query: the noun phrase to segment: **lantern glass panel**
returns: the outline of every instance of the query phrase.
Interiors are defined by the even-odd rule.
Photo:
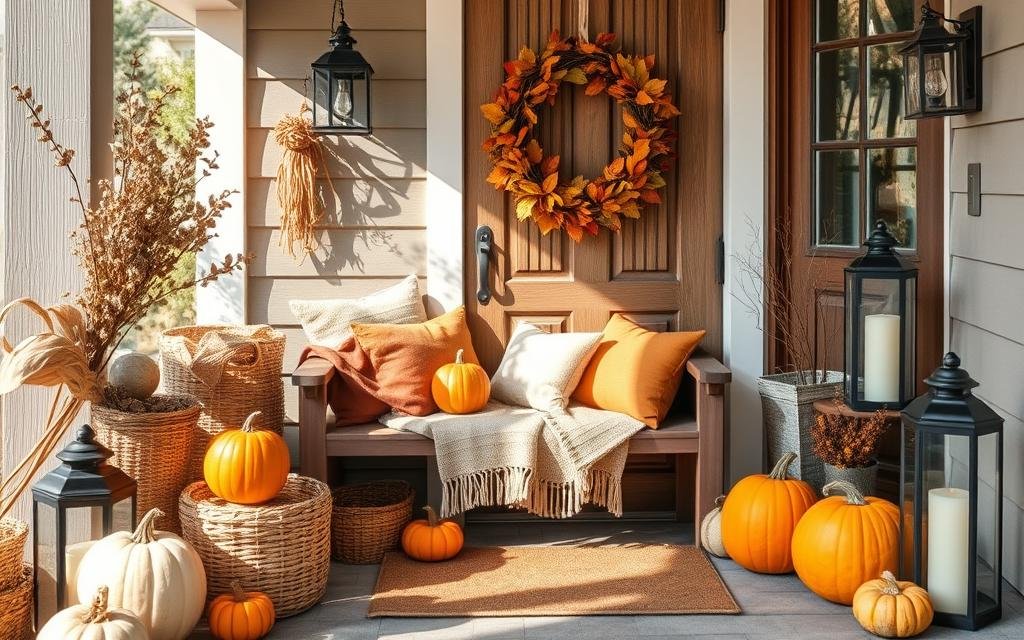
[[[904,64],[907,81],[905,93],[906,105],[905,112],[915,114],[921,112],[920,94],[919,90],[920,84],[920,60],[918,56],[911,54],[905,57]]]
[[[327,70],[314,68],[313,73],[314,96],[313,103],[313,116],[314,126],[320,127],[329,125],[329,110],[330,100],[329,91],[330,87],[329,76]]]
[[[67,508],[63,510],[63,520],[57,516],[61,510],[44,503],[36,503],[36,524],[35,543],[38,620],[45,622],[58,611],[77,599],[77,595],[71,595],[68,583],[74,572],[88,542],[100,537],[102,530],[102,509],[98,507],[87,507]],[[62,555],[63,578],[58,575],[62,572],[58,566],[58,554]],[[62,594],[58,595],[58,583],[61,579],[63,583],[60,587]]]
[[[134,529],[134,524],[136,521],[136,509],[134,496],[130,496],[113,504],[112,511],[112,527],[111,532],[118,531],[129,531]]]
[[[977,477],[978,496],[977,507],[977,544],[975,569],[976,579],[976,615],[981,615],[997,607],[1000,585],[999,572],[1000,560],[999,555],[1001,546],[999,542],[1000,512],[995,488],[1001,486],[998,456],[1001,449],[1000,434],[992,433],[977,437],[978,452]]]
[[[859,341],[858,360],[862,365],[857,387],[859,400],[897,404],[901,392],[899,387],[901,314],[900,280],[867,278],[861,281],[861,296],[855,307],[859,317],[856,326],[860,327],[861,337]]]

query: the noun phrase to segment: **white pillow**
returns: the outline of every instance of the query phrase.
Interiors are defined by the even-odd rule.
[[[511,405],[529,407],[544,411],[562,410],[567,406],[568,400],[578,384],[589,361],[599,346],[601,333],[567,333],[551,334],[530,323],[520,322],[510,338],[501,362],[491,380],[491,398]]]
[[[416,275],[410,275],[397,284],[361,298],[350,299],[302,300],[289,300],[289,307],[301,324],[309,342],[314,345],[338,348],[351,334],[352,323],[397,324],[411,324],[423,322],[427,319]]]

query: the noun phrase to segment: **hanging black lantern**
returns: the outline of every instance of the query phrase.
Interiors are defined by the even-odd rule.
[[[982,103],[981,20],[981,6],[974,7],[960,14],[958,20],[947,19],[942,14],[931,9],[927,1],[922,5],[920,23],[914,38],[898,51],[902,54],[905,80],[905,118],[911,119],[957,115],[981,110]]]
[[[978,385],[960,366],[960,359],[953,353],[946,353],[942,365],[925,381],[930,390],[909,404],[902,413],[901,476],[901,563],[903,576],[928,589],[938,625],[975,630],[1001,618],[1003,418],[970,391]]]
[[[910,266],[895,250],[898,241],[888,232],[884,222],[879,221],[866,242],[867,252],[853,261],[845,270],[845,392],[847,404],[856,411],[872,411],[883,408],[893,410],[902,408],[913,398],[915,391],[915,341],[917,269]]]
[[[372,133],[371,114],[371,94],[373,69],[361,54],[353,48],[356,42],[345,19],[343,2],[335,0],[332,18],[332,37],[328,40],[333,48],[312,63],[313,115],[314,130],[319,133],[347,135],[368,135]]]
[[[99,537],[87,534],[102,532],[103,537],[117,530],[134,529],[136,518],[136,481],[119,469],[106,462],[114,453],[94,440],[94,432],[89,425],[82,425],[77,431],[75,440],[55,456],[63,463],[33,485],[33,562],[35,569],[35,619],[37,628],[55,612],[65,608],[70,598],[77,602],[77,595],[69,592],[68,578],[73,580],[78,563],[91,541]]]

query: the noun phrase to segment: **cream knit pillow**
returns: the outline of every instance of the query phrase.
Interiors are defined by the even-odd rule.
[[[351,327],[352,323],[393,324],[410,324],[423,322],[427,319],[416,275],[410,275],[397,284],[361,298],[349,299],[305,300],[289,300],[289,307],[301,324],[309,342],[314,345],[337,348],[352,334]]]
[[[565,408],[601,338],[601,333],[569,333],[551,334],[530,323],[521,322],[512,334],[501,362],[491,380],[491,398],[511,405],[529,407],[540,410],[560,410]]]

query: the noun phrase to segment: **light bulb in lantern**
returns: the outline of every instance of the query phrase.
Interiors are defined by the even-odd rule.
[[[334,117],[341,121],[348,122],[351,120],[353,107],[351,79],[339,79],[337,82],[333,107]]]
[[[925,92],[929,99],[933,103],[939,103],[945,95],[948,89],[948,83],[945,72],[942,58],[938,56],[929,58],[924,79],[924,86]]]

